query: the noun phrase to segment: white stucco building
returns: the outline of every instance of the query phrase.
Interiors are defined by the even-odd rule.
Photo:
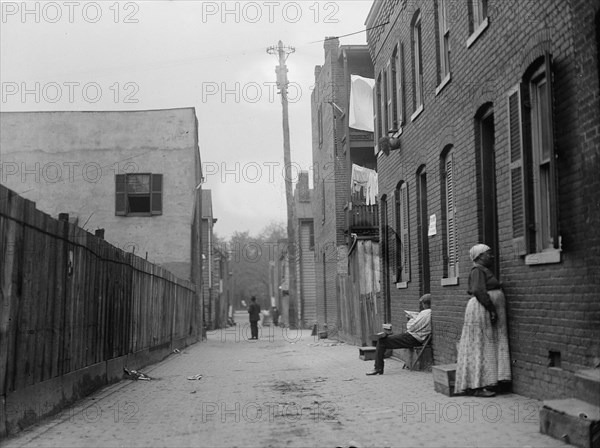
[[[200,245],[201,201],[200,187],[202,175],[198,142],[198,126],[194,107],[164,110],[88,112],[0,112],[0,182],[28,199],[36,202],[38,208],[54,217],[61,213],[68,213],[71,221],[78,220],[78,225],[93,233],[97,229],[105,229],[105,239],[116,246],[145,258],[168,269],[181,278],[199,281],[201,257]]]

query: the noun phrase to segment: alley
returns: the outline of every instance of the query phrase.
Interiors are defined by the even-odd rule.
[[[272,327],[262,327],[259,341],[249,341],[249,330],[242,315],[238,315],[238,326],[209,333],[208,340],[173,354],[162,362],[144,369],[151,381],[123,381],[103,389],[55,417],[42,422],[3,442],[7,448],[28,446],[61,447],[99,446],[106,447],[183,446],[206,447],[333,447],[436,446],[541,447],[566,446],[562,442],[540,434],[538,415],[540,402],[512,394],[492,398],[448,397],[434,392],[431,373],[403,370],[399,362],[388,360],[384,376],[369,377],[363,374],[372,367],[371,362],[358,360],[358,348],[331,340],[318,340],[307,331],[298,332]],[[201,374],[201,379],[189,379]]]

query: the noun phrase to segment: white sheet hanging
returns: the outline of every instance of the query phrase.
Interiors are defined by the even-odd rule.
[[[349,127],[360,130],[374,132],[373,98],[373,90],[375,83],[374,79],[366,78],[356,75],[351,75],[351,87],[349,111]]]

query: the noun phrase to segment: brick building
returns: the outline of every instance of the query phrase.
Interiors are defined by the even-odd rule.
[[[330,335],[338,334],[345,340],[354,339],[352,323],[361,318],[352,312],[356,307],[351,306],[353,290],[348,271],[349,228],[347,214],[351,196],[351,182],[352,164],[374,169],[376,162],[373,151],[372,132],[350,129],[349,124],[349,108],[351,85],[351,74],[373,79],[373,68],[367,45],[339,45],[338,38],[326,38],[324,44],[324,64],[315,68],[315,88],[312,94],[312,137],[314,180],[313,209],[315,242],[315,265],[317,300],[317,319],[320,329],[327,325]],[[376,226],[372,220],[377,218],[376,206],[370,209],[371,225],[377,235]]]
[[[416,309],[419,296],[429,291],[433,296],[434,360],[437,365],[454,362],[467,302],[467,280],[471,263],[467,252],[474,243],[486,242],[496,253],[496,272],[506,291],[514,392],[545,399],[572,396],[575,372],[600,364],[599,237],[599,167],[600,115],[598,53],[598,1],[505,1],[475,0],[465,1],[386,0],[374,2],[366,22],[368,46],[375,66],[375,143],[385,136],[398,139],[399,149],[376,147],[382,229],[382,286],[385,304],[395,328],[405,326],[404,309]]]

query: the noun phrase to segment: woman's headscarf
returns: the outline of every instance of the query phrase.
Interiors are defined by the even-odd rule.
[[[470,250],[469,254],[472,261],[475,261],[476,258],[483,253],[491,249],[490,247],[484,244],[475,244]]]

